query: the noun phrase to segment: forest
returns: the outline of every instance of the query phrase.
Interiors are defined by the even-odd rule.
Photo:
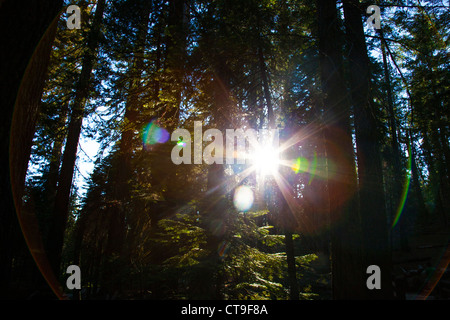
[[[156,300],[450,300],[450,188],[450,2],[442,0],[335,0],[4,0],[0,2],[0,87],[3,112],[0,127],[0,201],[0,299]],[[257,141],[244,138],[253,131]]]

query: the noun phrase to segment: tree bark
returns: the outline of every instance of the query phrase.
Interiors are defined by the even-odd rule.
[[[363,237],[364,263],[364,269],[373,264],[379,266],[382,271],[381,276],[381,290],[365,290],[365,298],[374,299],[393,299],[393,291],[391,277],[391,259],[383,185],[383,173],[381,163],[379,131],[380,127],[375,115],[376,111],[370,97],[370,78],[369,61],[365,39],[360,5],[358,0],[343,0],[348,47],[349,45],[349,71],[351,95],[355,118],[355,127],[357,150],[358,176],[358,188]]]
[[[323,134],[328,165],[328,186],[332,251],[332,289],[334,299],[360,299],[363,291],[365,282],[362,270],[361,248],[360,219],[355,200],[357,182],[356,178],[354,156],[350,126],[350,109],[343,75],[342,36],[339,30],[336,2],[328,0],[317,0],[320,71],[325,108]]]
[[[130,190],[132,190],[130,183],[133,179],[132,157],[134,145],[135,134],[134,132],[137,125],[139,110],[142,105],[139,98],[142,88],[141,81],[144,68],[144,51],[146,44],[146,38],[148,31],[149,18],[152,6],[152,1],[145,1],[141,10],[139,19],[137,23],[137,37],[135,40],[135,49],[133,59],[129,69],[130,82],[125,109],[124,122],[125,126],[121,134],[115,168],[113,175],[113,197],[117,202],[113,212],[115,218],[111,220],[111,224],[108,236],[106,256],[107,261],[115,255],[122,257],[124,256],[123,247],[126,237],[126,223],[127,209],[130,199]],[[106,275],[105,279],[114,279],[111,283],[112,287],[108,288],[108,292],[121,291],[123,279],[114,275],[115,272],[114,265],[108,265],[105,271]]]
[[[269,130],[274,129],[275,125],[275,119],[273,109],[271,96],[270,91],[270,87],[268,79],[266,63],[265,64],[264,56],[262,48],[258,48],[258,56],[263,87],[265,99],[267,107],[268,126]]]
[[[290,290],[289,292],[290,300],[299,300],[299,293],[296,274],[295,255],[293,237],[292,233],[287,231],[285,234],[285,242],[287,259],[288,271],[289,286]]]
[[[386,87],[387,95],[387,102],[386,106],[388,111],[390,132],[391,136],[392,162],[393,180],[393,192],[392,196],[394,205],[391,219],[394,220],[401,204],[402,188],[402,181],[403,175],[400,169],[401,167],[402,169],[400,147],[398,141],[397,128],[397,124],[393,100],[388,61],[386,53],[386,45],[383,32],[380,28],[378,32],[381,39],[381,44],[383,64],[383,68]],[[408,240],[406,236],[404,223],[399,224],[400,241],[402,250],[408,250]]]
[[[208,166],[207,183],[207,189],[204,201],[202,201],[202,209],[204,216],[203,226],[207,235],[206,248],[208,255],[205,262],[206,267],[205,272],[207,275],[204,280],[211,279],[203,285],[203,289],[199,293],[199,298],[210,299],[223,299],[222,290],[223,284],[220,267],[221,261],[218,251],[219,246],[225,239],[227,228],[224,214],[227,207],[226,200],[226,178],[223,164],[218,164],[214,163]],[[227,76],[219,70],[218,70],[214,79],[214,109],[213,114],[215,126],[220,129],[223,133],[227,127],[227,121],[222,116],[230,106],[231,102],[227,88],[229,81]]]
[[[155,92],[154,94],[155,102],[159,107],[157,114],[159,123],[170,133],[174,131],[179,124],[181,99],[182,99],[183,83],[183,79],[186,57],[186,46],[187,28],[186,23],[187,11],[186,1],[168,1],[168,22],[164,35],[165,47],[163,68],[161,80],[156,80],[153,85]],[[152,171],[152,184],[158,189],[162,190],[163,196],[171,201],[173,206],[180,200],[181,196],[177,190],[178,184],[177,173],[178,167],[172,163],[171,158],[172,143],[170,141],[160,145],[153,146],[154,154],[158,154],[152,160],[152,167],[159,169]],[[160,35],[158,34],[157,38],[156,61],[155,60],[157,71],[161,65],[160,57],[161,59]],[[161,92],[170,93],[172,102],[161,102],[159,98],[159,92],[161,87]]]

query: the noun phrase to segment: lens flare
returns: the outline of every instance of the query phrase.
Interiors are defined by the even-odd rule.
[[[426,300],[436,287],[439,282],[446,271],[450,262],[450,243],[446,249],[441,258],[434,272],[430,275],[428,277],[427,281],[422,290],[416,297],[417,300]]]
[[[252,157],[254,167],[256,171],[264,176],[269,175],[273,175],[277,173],[279,164],[280,162],[278,153],[280,152],[274,148],[270,145],[264,145],[259,147],[258,147]]]
[[[408,152],[409,156],[408,161],[408,166],[407,171],[405,177],[405,183],[404,181],[401,197],[398,204],[396,214],[395,212],[395,217],[393,222],[391,228],[394,228],[397,224],[400,218],[405,206],[409,189],[411,180],[411,167],[412,165],[411,150],[409,147]]]
[[[310,185],[313,179],[316,175],[318,161],[317,160],[317,154],[318,153],[314,152],[314,157],[309,170],[310,176],[310,178],[308,184]]]
[[[177,141],[177,145],[180,147],[185,147],[186,145],[186,144],[181,138]]]
[[[304,157],[299,157],[292,162],[291,169],[296,173],[294,174],[304,173],[308,173],[309,175],[309,179],[308,184],[311,184],[312,181],[316,175],[317,165],[318,161],[317,160],[317,154],[318,153],[314,152],[314,156],[312,160],[311,161]]]
[[[143,133],[143,142],[146,147],[159,143],[164,143],[168,141],[170,137],[170,135],[168,131],[161,127],[157,125],[156,121],[152,121],[144,128]]]
[[[218,251],[218,255],[222,258],[224,258],[225,257],[230,246],[230,243],[228,241],[224,240],[219,244]]]
[[[250,187],[246,186],[241,186],[237,188],[236,189],[234,195],[233,201],[235,208],[239,211],[243,211],[243,212],[247,211],[251,208],[253,204],[254,198],[253,192]]]
[[[306,158],[302,157],[300,157],[296,159],[291,168],[296,174],[301,173],[299,172],[304,172],[308,171],[309,167],[309,162]]]

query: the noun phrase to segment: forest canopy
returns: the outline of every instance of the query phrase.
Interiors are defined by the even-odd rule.
[[[33,32],[39,49],[25,57],[8,55],[12,66],[34,62],[46,68],[39,73],[31,67],[22,67],[23,83],[2,81],[9,96],[10,115],[3,120],[11,139],[3,139],[10,171],[1,174],[11,185],[4,185],[5,211],[2,218],[2,297],[28,297],[40,294],[71,299],[253,299],[286,300],[449,298],[450,276],[446,270],[450,257],[450,125],[449,35],[450,9],[449,1],[267,0],[83,0],[47,1],[40,1],[56,9],[46,11],[47,26]],[[78,265],[81,271],[81,288],[71,289],[66,286],[67,266]],[[367,284],[373,264],[381,270],[375,289]],[[18,10],[7,0],[0,10]],[[13,46],[22,32],[18,30],[16,40],[1,33]],[[379,11],[367,10],[373,4]]]

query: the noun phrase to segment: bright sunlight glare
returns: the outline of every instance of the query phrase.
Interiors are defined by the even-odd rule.
[[[258,146],[254,152],[251,157],[253,161],[253,165],[255,169],[255,171],[259,173],[263,176],[272,175],[276,174],[278,171],[278,167],[280,162],[279,159],[279,151],[269,144],[265,144],[267,145]]]

